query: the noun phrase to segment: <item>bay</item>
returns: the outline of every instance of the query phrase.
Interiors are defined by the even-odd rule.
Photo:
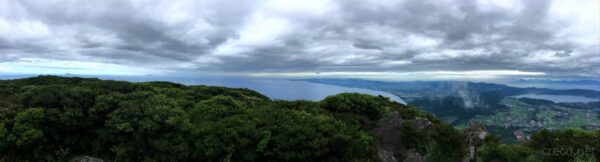
[[[108,76],[102,75],[98,76],[86,75],[61,75],[59,76],[74,77],[95,78],[112,80],[116,80],[136,82],[161,81],[166,81],[189,85],[199,85],[220,86],[234,88],[247,88],[258,92],[272,99],[289,100],[305,100],[318,101],[323,99],[328,96],[343,93],[363,93],[373,95],[379,95],[390,98],[390,100],[405,104],[407,103],[399,97],[390,93],[379,91],[357,88],[352,88],[301,81],[273,78],[245,77],[202,76],[188,76],[184,77],[168,76]],[[31,75],[16,75],[12,76],[6,76],[0,77],[0,79],[15,79],[29,77],[34,77]]]
[[[564,102],[562,103],[569,102],[593,102],[600,101],[600,99],[597,99],[580,96],[564,95],[553,95],[535,94],[525,94],[521,95],[514,96],[512,97],[519,98],[525,98],[538,99],[542,99],[551,101],[556,102]]]

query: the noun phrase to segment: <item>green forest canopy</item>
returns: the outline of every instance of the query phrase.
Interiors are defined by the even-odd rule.
[[[328,97],[320,102],[271,100],[263,95],[248,89],[201,86],[188,86],[166,82],[155,82],[135,83],[94,79],[40,76],[32,78],[0,81],[0,161],[66,161],[84,155],[97,157],[110,161],[378,161],[376,139],[370,130],[375,126],[375,122],[393,111],[399,112],[403,119],[423,118],[433,122],[431,141],[406,135],[400,137],[404,144],[402,150],[418,147],[420,152],[437,161],[457,161],[463,158],[467,152],[465,135],[425,112],[393,102],[384,97],[353,93],[346,93]],[[533,135],[529,142],[516,145],[499,144],[492,135],[486,138],[485,145],[479,155],[482,159],[508,161],[536,160],[554,161],[578,159],[599,159],[600,131],[588,132],[577,130],[562,131],[542,131]],[[593,149],[589,154],[556,156],[545,154],[545,150],[553,148]],[[413,133],[410,127],[401,130]]]

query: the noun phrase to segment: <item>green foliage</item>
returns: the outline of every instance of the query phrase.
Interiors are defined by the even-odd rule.
[[[532,150],[526,147],[519,145],[514,145],[500,144],[500,136],[489,135],[484,138],[484,147],[478,153],[480,160],[485,161],[499,161],[510,162],[533,161],[541,161],[534,155]]]
[[[255,111],[247,110],[236,115],[232,115],[216,120],[197,120],[192,123],[196,125],[206,125],[206,127],[198,127],[192,131],[192,136],[198,139],[195,143],[194,157],[208,161],[217,160],[227,157],[241,161],[296,161],[300,159],[311,161],[340,161],[365,160],[374,158],[373,138],[356,127],[338,121],[328,116],[320,115],[316,116],[303,112],[284,109],[265,108]],[[192,116],[202,116],[197,113]]]
[[[433,146],[429,152],[429,156],[427,160],[429,161],[446,162],[458,161],[463,158],[466,154],[466,145],[465,141],[466,137],[463,133],[455,129],[451,126],[447,124],[442,123],[440,124],[434,124],[434,134],[432,135],[436,142]]]
[[[393,106],[392,104],[391,110],[400,112],[400,113],[404,119],[418,119],[416,118],[426,119],[434,123],[439,124],[442,122],[431,114],[424,111],[416,107],[412,106],[408,106],[396,104],[394,104]]]
[[[117,108],[108,115],[104,128],[100,130],[100,135],[107,139],[101,144],[110,145],[110,149],[114,154],[116,159],[120,161],[127,161],[131,160],[138,161],[149,161],[153,160],[166,161],[170,159],[175,160],[184,160],[190,151],[188,146],[186,132],[190,127],[188,119],[185,115],[185,111],[172,99],[168,98],[163,95],[156,95],[146,92],[135,92],[135,93],[124,95],[123,98],[133,98],[130,100],[121,100]]]
[[[389,151],[393,151],[395,159],[404,159],[409,155],[409,151],[413,150],[417,152],[422,156],[426,156],[428,161],[460,161],[466,154],[466,142],[464,133],[455,129],[451,126],[443,123],[424,112],[411,107],[399,105],[392,105],[391,111],[386,118],[378,122],[376,127],[373,132],[376,136],[380,138],[381,147]]]
[[[304,101],[273,101],[257,92],[246,89],[203,86],[188,86],[166,82],[134,83],[93,79],[42,76],[26,79],[0,81],[0,161],[70,161],[75,157],[85,155],[99,157],[108,161],[377,161],[377,140],[370,131],[379,119],[390,116],[388,111],[396,111],[403,121],[432,121],[423,128],[416,128],[407,122],[396,128],[401,146],[393,146],[400,150],[397,157],[401,158],[407,150],[414,149],[426,156],[428,161],[459,161],[466,155],[466,143],[464,134],[427,113],[414,107],[409,107],[391,102],[386,97],[352,93],[346,93],[328,97],[320,102]],[[578,130],[554,131],[545,130],[533,134],[530,141],[517,145],[499,144],[498,139],[490,136],[484,140],[484,146],[478,155],[483,161],[594,161],[600,158],[600,131],[590,132]],[[549,154],[548,150],[560,150],[566,148],[586,153]]]
[[[534,162],[543,161],[557,162],[568,161],[579,161],[583,162],[592,161],[597,161],[600,147],[600,131],[593,132],[575,129],[568,129],[570,130],[558,131],[542,130],[531,135],[531,139],[523,143],[517,144],[499,144],[499,137],[491,136],[486,137],[484,144],[484,148],[479,152],[479,157],[484,161],[505,161],[509,162],[530,161]]]
[[[93,79],[42,76],[26,79],[0,81],[0,161],[68,161],[77,156],[85,155],[99,157],[108,161],[306,161],[377,161],[375,139],[361,123],[372,123],[383,116],[390,103],[386,98],[356,94],[344,94],[332,97],[329,101],[320,102],[302,101],[272,101],[260,94],[250,90],[203,86],[187,86],[166,82],[134,83]],[[345,114],[351,120],[360,119],[360,122],[347,122],[342,119]]]
[[[487,147],[480,152],[481,159],[484,161],[494,161],[494,160],[498,161],[514,162],[531,161],[535,161],[540,160],[534,155],[533,155],[531,150],[528,148],[518,145],[510,145],[502,144],[500,145],[495,145]]]
[[[424,132],[420,132],[415,129],[417,128],[413,128],[408,122],[406,122],[401,125],[400,131],[403,133],[400,136],[403,146],[402,146],[404,150],[400,152],[403,152],[407,150],[412,148],[416,149],[418,152],[422,153],[426,153],[429,140],[424,136]],[[404,156],[399,156],[402,157]]]
[[[18,114],[15,118],[15,122],[12,129],[14,134],[8,138],[14,140],[17,147],[23,147],[32,144],[41,140],[43,136],[43,133],[40,125],[44,123],[44,110],[37,108],[30,108]]]
[[[368,130],[373,128],[376,121],[384,116],[389,110],[391,105],[392,105],[388,98],[381,96],[373,96],[365,94],[353,93],[343,93],[336,95],[332,96],[328,96],[319,103],[320,108],[324,110],[332,113],[335,118],[349,124],[356,125],[360,125],[363,129]]]
[[[577,129],[567,129],[569,130],[559,131],[542,130],[531,135],[531,139],[524,144],[525,146],[535,150],[541,155],[544,161],[567,161],[579,159],[600,159],[600,131],[591,132]]]
[[[337,113],[347,113],[365,116],[371,120],[375,120],[381,118],[388,110],[389,103],[389,99],[381,96],[373,96],[364,94],[354,93],[343,93],[334,96],[330,96],[325,98],[321,103],[321,107],[329,111]]]
[[[276,101],[271,102],[271,107],[283,108],[296,110],[303,111],[313,114],[325,114],[329,113],[327,110],[320,108],[319,103],[317,102],[308,101],[304,100],[288,101],[278,100],[274,100]]]
[[[30,157],[19,155],[24,151],[28,152],[34,155],[41,156],[39,155],[46,151],[52,151],[45,148],[44,145],[47,142],[45,138],[48,135],[44,133],[45,126],[44,125],[47,121],[44,110],[39,108],[28,108],[18,113],[14,118],[13,122],[9,123],[5,122],[0,124],[0,136],[2,137],[0,140],[0,151],[6,156],[12,157],[19,156],[23,156],[14,158],[16,160],[34,160]]]

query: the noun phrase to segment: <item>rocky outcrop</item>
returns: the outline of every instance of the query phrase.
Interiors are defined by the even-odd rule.
[[[404,124],[407,124],[418,132],[422,132],[422,136],[427,136],[426,129],[428,127],[432,124],[430,120],[424,119],[403,119],[400,113],[393,111],[386,117],[380,120],[376,123],[376,127],[372,131],[378,139],[378,155],[380,159],[384,162],[396,162],[401,160],[404,161],[416,162],[425,161],[425,156],[420,153],[415,149],[411,149],[405,152],[398,152],[402,150],[398,147],[402,145],[402,128]],[[399,155],[404,155],[404,157],[396,157]]]
[[[412,150],[407,151],[405,159],[404,158],[403,162],[425,162],[426,160],[425,156],[421,155],[419,152],[414,149],[410,149]]]
[[[426,119],[412,119],[414,120],[409,120],[411,127],[416,129],[419,132],[424,132],[426,128],[432,124],[431,121],[430,121]]]
[[[97,158],[89,156],[79,156],[81,157],[77,157],[72,160],[74,162],[104,162],[104,160]]]
[[[393,111],[395,112],[390,112],[389,116],[385,118],[380,120],[376,123],[376,127],[372,131],[376,136],[378,140],[378,145],[377,143],[378,151],[378,155],[380,159],[384,162],[396,162],[398,161],[394,155],[395,154],[396,146],[401,143],[401,139],[397,137],[401,136],[400,127],[404,121],[400,113]]]
[[[469,127],[465,130],[465,134],[467,138],[468,149],[468,153],[463,162],[475,162],[477,161],[476,157],[477,151],[481,146],[483,144],[483,140],[487,135],[487,133],[485,129],[481,124],[472,122],[474,123],[469,123]]]

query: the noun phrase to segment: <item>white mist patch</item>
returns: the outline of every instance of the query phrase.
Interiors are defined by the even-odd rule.
[[[483,106],[483,103],[480,98],[479,93],[474,92],[469,90],[469,83],[467,82],[451,82],[449,86],[451,87],[450,91],[452,92],[456,92],[456,94],[462,98],[464,106],[468,109],[476,107]]]

